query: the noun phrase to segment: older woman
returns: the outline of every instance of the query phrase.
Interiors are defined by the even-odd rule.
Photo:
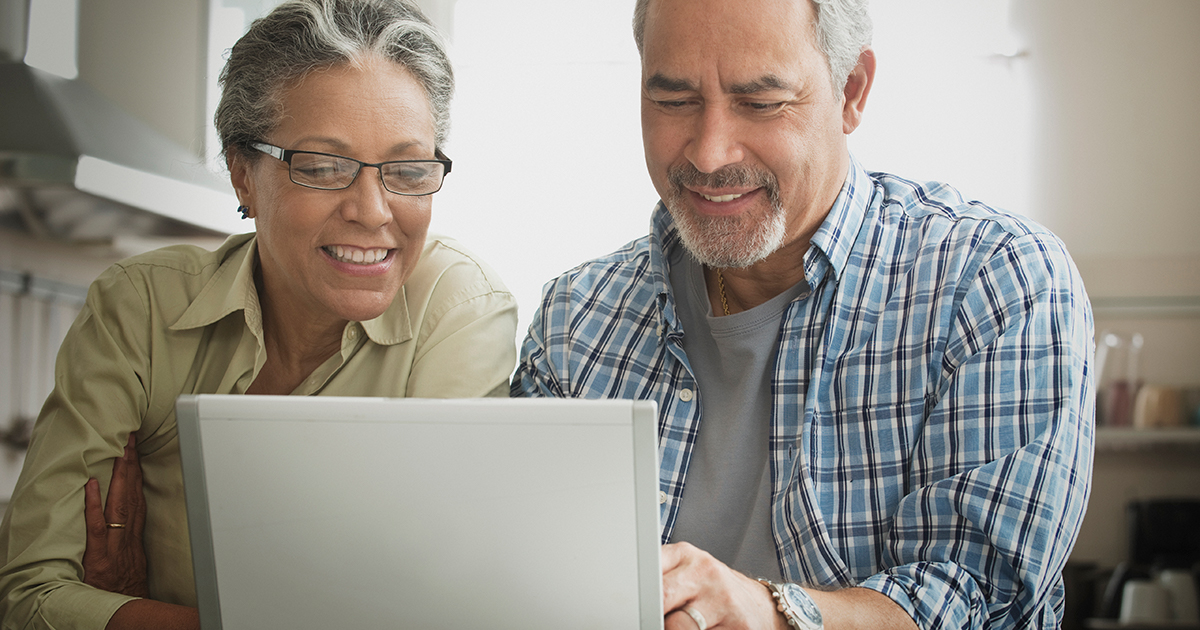
[[[445,140],[453,76],[441,42],[432,27],[413,7],[396,1],[305,0],[286,3],[255,24],[233,49],[222,77],[223,95],[216,119],[240,212],[255,222],[257,233],[231,237],[215,252],[175,246],[117,263],[95,282],[58,358],[55,388],[42,410],[20,479],[0,531],[0,616],[2,628],[188,627],[197,622],[174,412],[175,397],[188,393],[449,397],[504,395],[515,358],[515,302],[492,271],[452,240],[426,235],[434,194],[451,165],[440,149]],[[83,583],[85,483],[93,517],[115,461],[132,463],[118,477],[137,483],[135,457],[140,459],[145,494],[144,540],[148,579],[147,600],[105,591]],[[114,550],[143,523],[136,511],[109,511],[103,530]],[[136,435],[136,453],[121,454]]]

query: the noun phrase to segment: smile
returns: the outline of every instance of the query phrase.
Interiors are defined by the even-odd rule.
[[[339,262],[362,265],[370,265],[378,263],[386,258],[389,250],[385,248],[360,249],[338,245],[326,246],[321,248],[334,259]]]
[[[697,193],[705,199],[711,202],[716,202],[721,203],[731,201],[741,197],[747,193],[729,194],[713,196],[701,193]]]

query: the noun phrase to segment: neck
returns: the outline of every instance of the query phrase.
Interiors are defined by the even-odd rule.
[[[723,315],[727,304],[729,314],[750,310],[772,299],[805,279],[804,256],[810,244],[805,240],[784,246],[760,262],[745,268],[720,268],[720,278],[718,278],[718,269],[705,266],[704,270],[709,297],[715,315]]]
[[[276,305],[260,284],[259,297],[262,313],[262,321],[266,360],[249,393],[270,394],[289,394],[320,365],[341,348],[342,336],[347,321],[332,318],[298,317],[293,314],[306,312],[305,308],[289,308],[285,305]]]

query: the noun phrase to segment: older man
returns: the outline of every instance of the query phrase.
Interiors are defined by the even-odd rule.
[[[524,345],[513,395],[653,399],[659,403],[664,597],[667,628],[993,628],[1056,627],[1061,621],[1063,594],[1060,572],[1077,534],[1089,490],[1093,423],[1091,314],[1080,278],[1061,242],[1038,225],[963,198],[948,186],[865,172],[848,153],[846,138],[860,123],[876,70],[864,0],[638,0],[634,28],[642,60],[642,123],[647,166],[662,201],[653,214],[651,234],[602,259],[586,263],[550,283]]]

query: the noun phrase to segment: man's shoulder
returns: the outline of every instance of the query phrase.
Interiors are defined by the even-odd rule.
[[[632,241],[609,254],[586,261],[559,275],[547,285],[547,294],[559,294],[568,293],[578,295],[601,293],[624,293],[640,290],[652,290],[655,283],[651,260],[652,237],[648,235]]]
[[[928,247],[947,248],[949,240],[975,251],[990,250],[1007,245],[1032,244],[1045,253],[1051,251],[1067,254],[1062,240],[1048,229],[1030,218],[968,196],[955,187],[940,181],[918,181],[887,173],[870,173],[879,199],[877,224],[895,229],[901,239],[920,242]]]
[[[884,219],[900,215],[912,222],[912,226],[928,229],[930,225],[940,224],[962,230],[990,229],[1016,237],[1030,235],[1039,235],[1053,239],[1054,235],[1046,228],[1029,218],[966,195],[953,185],[939,181],[919,181],[884,172],[872,172],[868,174],[874,182],[880,195],[880,211]]]
[[[1048,229],[1031,219],[968,197],[951,185],[940,182],[918,182],[886,173],[870,173],[879,195],[878,211],[871,238],[860,238],[860,244],[890,240],[895,245],[873,253],[873,257],[889,258],[872,266],[877,269],[915,268],[925,266],[936,269],[948,279],[974,280],[978,274],[1016,274],[1032,282],[1038,277],[1048,283],[1079,284],[1074,264],[1064,242]]]

